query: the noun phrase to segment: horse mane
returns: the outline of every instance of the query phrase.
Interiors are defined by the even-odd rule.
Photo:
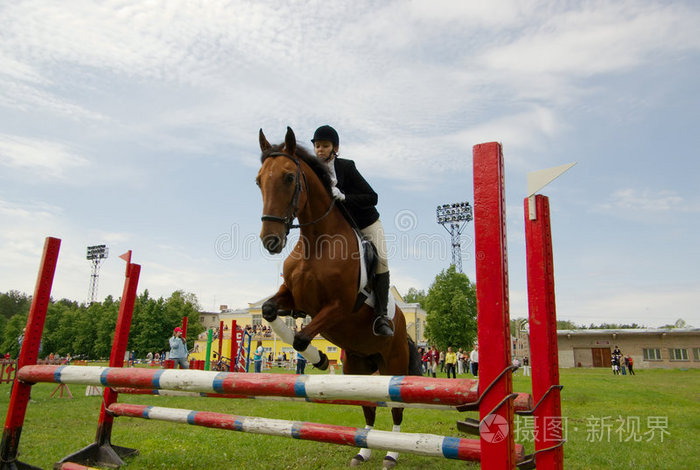
[[[297,145],[294,157],[296,157],[305,162],[313,171],[317,175],[327,192],[331,194],[332,183],[330,174],[326,165],[320,159],[313,155],[304,147]],[[276,145],[273,145],[268,149],[262,152],[261,159],[261,163],[264,163],[267,158],[274,158],[274,153],[284,152],[284,144],[280,144]]]

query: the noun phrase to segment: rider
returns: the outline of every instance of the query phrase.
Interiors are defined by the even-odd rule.
[[[327,164],[331,176],[333,197],[343,202],[345,207],[359,228],[362,235],[372,241],[377,249],[378,257],[373,286],[375,297],[373,331],[376,336],[393,336],[393,326],[387,315],[387,308],[390,285],[386,245],[383,228],[379,218],[379,214],[375,207],[378,201],[378,196],[356,168],[354,161],[348,159],[338,158],[339,142],[339,136],[335,129],[328,125],[323,125],[316,130],[312,140],[316,156]]]

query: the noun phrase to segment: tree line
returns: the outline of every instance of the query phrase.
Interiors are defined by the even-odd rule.
[[[48,307],[43,336],[40,357],[45,357],[52,353],[60,355],[96,359],[106,359],[110,356],[119,308],[119,300],[109,296],[101,302],[86,304],[64,299],[56,301],[52,299]],[[204,329],[200,321],[199,306],[196,296],[179,290],[174,292],[167,298],[153,299],[146,289],[135,301],[127,349],[135,352],[137,357],[143,357],[149,352],[169,350],[168,340],[175,326],[181,325],[183,318],[188,317],[188,348],[192,348],[197,337]],[[14,358],[18,356],[20,346],[18,340],[26,324],[32,298],[16,290],[0,294],[0,354],[8,353]]]

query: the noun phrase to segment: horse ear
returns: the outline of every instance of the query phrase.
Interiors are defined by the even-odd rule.
[[[266,151],[271,148],[271,145],[267,140],[263,132],[262,127],[259,132],[259,137],[260,147],[263,152]]]
[[[293,131],[290,127],[287,127],[287,132],[285,138],[285,148],[288,154],[293,155],[295,154],[296,146],[296,140],[295,135]]]

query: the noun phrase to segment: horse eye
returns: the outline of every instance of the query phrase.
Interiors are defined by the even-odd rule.
[[[293,183],[295,178],[294,174],[289,173],[285,175],[284,179],[285,183],[289,184]]]
[[[255,183],[259,188],[260,184],[260,177],[256,177],[255,182]]]

